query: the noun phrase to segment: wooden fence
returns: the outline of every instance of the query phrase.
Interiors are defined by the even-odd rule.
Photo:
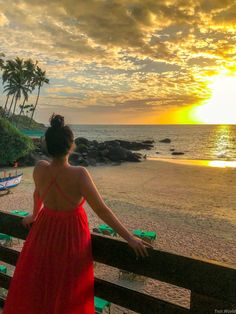
[[[97,278],[95,278],[95,292],[96,296],[103,298],[113,303],[136,312],[146,314],[151,314],[194,313],[198,314],[211,313],[236,313],[236,267],[213,261],[192,258],[158,250],[148,249],[149,253],[149,258],[135,260],[133,251],[126,243],[120,240],[96,234],[92,234],[92,240],[93,256],[95,261],[140,275],[144,276],[185,288],[191,291],[190,308],[186,308],[125,287],[121,286],[116,283]],[[20,239],[25,239],[29,231],[21,225],[22,218],[6,212],[0,211],[0,233],[4,233]],[[19,256],[19,252],[11,248],[0,246],[0,260],[9,264],[15,265]],[[0,273],[0,287],[8,289],[10,283],[11,277],[3,273]],[[0,298],[0,305],[4,306],[4,300]]]

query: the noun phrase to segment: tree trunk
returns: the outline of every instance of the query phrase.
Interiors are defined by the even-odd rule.
[[[8,118],[10,115],[11,110],[13,103],[13,101],[15,97],[15,95],[13,95],[10,106],[8,112]]]
[[[12,116],[12,121],[13,121],[16,109],[16,105],[18,100],[18,97],[15,97],[15,102]]]
[[[7,108],[7,106],[9,98],[10,95],[8,93],[7,97],[4,107],[3,116],[5,116]]]
[[[35,111],[38,104],[39,94],[40,96],[40,90],[41,86],[39,86],[38,89],[37,99],[36,100],[35,105],[32,111],[30,122],[29,126],[31,126],[31,125]]]
[[[25,97],[22,105],[22,106],[20,110],[19,116],[17,120],[16,126],[17,126],[20,120],[20,117],[24,109],[25,101],[26,103],[26,99]]]

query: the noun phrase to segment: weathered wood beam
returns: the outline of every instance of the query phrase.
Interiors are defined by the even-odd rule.
[[[222,263],[198,258],[192,258],[162,251],[148,249],[150,256],[144,259],[140,258],[137,261],[131,248],[124,242],[120,240],[96,234],[92,234],[92,238],[93,256],[95,261],[99,262],[135,273],[149,277],[188,289],[198,294],[220,299],[228,302],[235,303],[236,297],[236,267]],[[21,223],[21,217],[0,211],[0,232],[9,234],[18,238],[25,239],[29,230],[23,227]],[[14,260],[15,256],[9,257]]]
[[[118,305],[139,313],[148,314],[158,313],[167,314],[185,314],[189,313],[189,309],[164,301],[148,295],[116,284],[111,282],[106,281],[102,279],[95,278],[95,295]],[[7,275],[0,273],[0,286],[1,286],[7,289],[9,288],[11,277]]]

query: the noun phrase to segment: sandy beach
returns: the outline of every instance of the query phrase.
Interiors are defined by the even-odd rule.
[[[116,166],[87,167],[106,202],[130,231],[137,229],[153,230],[157,232],[158,237],[153,246],[158,249],[189,256],[215,260],[236,265],[236,168],[218,168],[177,164],[160,161],[149,160],[139,163],[126,163]],[[104,266],[97,265],[95,269],[96,275],[114,280],[119,283],[139,289],[166,300],[185,306],[189,306],[189,291],[152,280],[140,278],[136,280],[119,279],[116,268],[108,272]],[[32,212],[32,193],[34,188],[32,178],[32,168],[23,168],[24,175],[23,182],[10,194],[0,198],[0,209],[8,211],[15,209],[23,209]],[[85,204],[91,230],[101,222],[88,205]],[[117,313],[121,313],[117,307]]]

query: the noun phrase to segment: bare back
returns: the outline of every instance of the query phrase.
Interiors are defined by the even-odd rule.
[[[56,166],[49,163],[45,161],[40,161],[35,168],[34,173],[34,178],[36,189],[40,198],[43,202],[45,207],[60,211],[72,210],[75,209],[82,200],[82,196],[79,190],[80,181],[78,173],[79,171],[79,167],[74,167],[69,165],[63,166]]]

